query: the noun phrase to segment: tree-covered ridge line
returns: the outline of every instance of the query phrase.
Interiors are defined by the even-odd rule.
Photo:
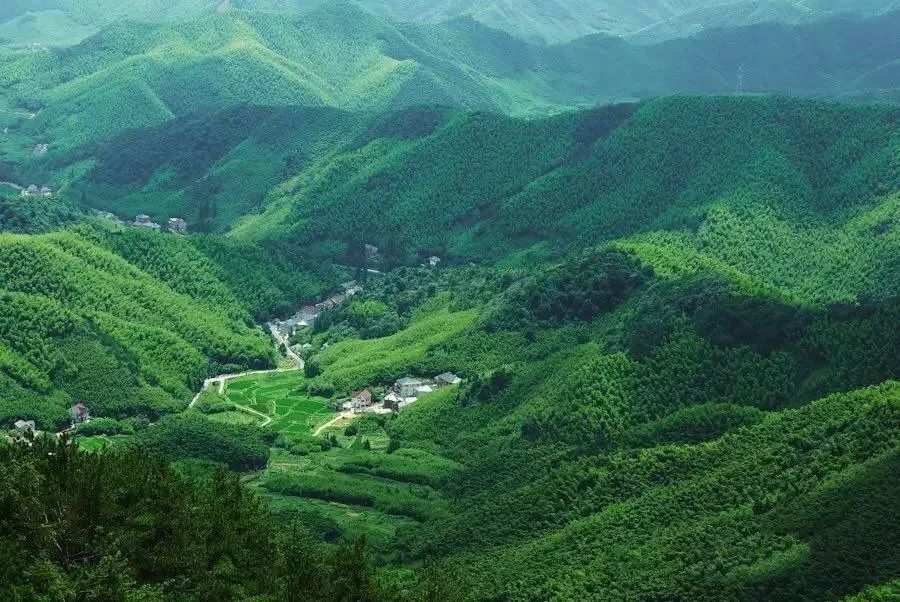
[[[536,42],[564,42],[597,33],[651,40],[685,37],[710,28],[746,25],[762,22],[785,23],[813,22],[841,14],[876,15],[898,8],[894,0],[808,0],[801,5],[791,0],[691,0],[674,3],[661,0],[612,0],[599,5],[581,0],[556,0],[550,9],[533,0],[480,0],[424,2],[420,0],[356,0],[361,7],[402,22],[444,23],[460,19],[474,19],[487,26],[508,32],[519,38]],[[208,2],[204,0],[178,0],[164,4],[151,0],[99,0],[92,2],[77,0],[9,0],[0,12],[0,41],[16,46],[31,43],[53,45],[74,43],[99,28],[118,20],[161,22],[181,21],[216,12],[231,10],[254,10],[301,14],[331,0],[230,0],[226,3]]]
[[[501,257],[530,247],[551,252],[663,230],[686,241],[712,260],[743,252],[777,252],[774,242],[753,246],[737,237],[753,235],[794,248],[808,244],[828,244],[883,256],[892,250],[898,182],[896,108],[891,105],[858,106],[815,102],[780,97],[732,98],[672,97],[633,106],[626,105],[572,113],[545,120],[519,120],[487,114],[453,113],[428,135],[406,140],[384,137],[316,163],[273,192],[267,210],[240,221],[233,235],[247,239],[281,238],[350,260],[355,243],[378,245],[388,264],[409,263],[432,254],[456,261]],[[785,273],[779,278],[808,279],[829,267],[824,263]],[[866,271],[886,268],[884,261],[861,263]],[[820,237],[822,231],[842,232],[837,240]],[[750,275],[767,279],[774,274],[761,272]]]
[[[0,235],[0,293],[3,308],[0,331],[3,362],[0,368],[0,420],[7,426],[17,419],[34,419],[42,429],[51,430],[67,423],[69,405],[84,402],[96,416],[153,418],[182,408],[205,377],[236,369],[269,367],[277,360],[269,338],[253,322],[283,313],[323,293],[338,279],[336,273],[304,263],[301,258],[270,248],[248,247],[216,239],[163,236],[136,230],[110,231],[99,225],[45,235]]]
[[[426,104],[440,104],[529,115],[675,93],[779,93],[832,98],[893,98],[898,84],[890,65],[897,55],[889,33],[896,29],[900,11],[867,20],[839,19],[796,27],[770,24],[708,32],[692,38],[644,46],[598,35],[554,46],[530,44],[467,20],[438,25],[399,24],[373,14],[352,3],[330,2],[297,16],[254,11],[217,14],[181,23],[116,23],[72,48],[0,55],[0,84],[16,105],[43,110],[35,119],[16,125],[27,139],[49,143],[52,151],[69,151],[86,142],[110,137],[127,129],[149,127],[198,111],[244,104],[322,106],[352,110],[382,110]]]
[[[447,457],[461,466],[437,488],[446,507],[416,514],[422,522],[400,527],[394,544],[377,548],[389,566],[438,556],[438,581],[458,584],[446,599],[613,599],[653,593],[663,598],[717,600],[726,591],[730,599],[837,599],[889,581],[897,574],[895,499],[897,392],[898,297],[883,296],[879,282],[851,302],[804,301],[736,275],[756,259],[746,254],[727,267],[718,262],[687,262],[683,271],[657,269],[654,257],[617,243],[542,267],[399,268],[378,279],[309,339],[317,372],[305,387],[321,393],[382,385],[403,374],[433,374],[450,369],[466,377],[466,384],[429,395],[383,425],[394,450]],[[262,484],[272,494],[291,496],[315,523],[328,521],[315,504],[320,499],[365,506],[378,489],[363,476],[283,475],[278,471]],[[897,280],[897,262],[890,259],[883,274]],[[370,418],[362,418],[359,429],[372,429]],[[819,250],[807,245],[810,260]]]
[[[382,248],[395,261],[409,262],[411,254],[501,255],[532,242],[555,238],[568,245],[613,238],[650,226],[695,223],[703,212],[697,201],[737,206],[761,203],[792,219],[814,201],[834,211],[840,203],[855,205],[893,190],[894,109],[889,105],[862,106],[808,102],[777,97],[708,98],[684,97],[602,108],[537,120],[522,120],[445,108],[411,108],[381,115],[299,107],[271,108],[240,107],[193,115],[151,128],[131,131],[49,162],[31,161],[10,168],[26,172],[19,179],[59,179],[63,196],[103,210],[112,210],[124,216],[148,212],[161,219],[175,214],[187,218],[193,229],[223,231],[242,215],[251,214],[237,229],[242,238],[283,238],[319,242],[333,254],[334,246],[346,247],[350,233]],[[466,238],[471,225],[485,230],[473,239],[486,241],[482,250]],[[444,211],[432,216],[423,214],[429,199],[437,199]],[[686,148],[683,158],[669,156],[674,144]],[[667,167],[664,173],[652,169],[658,161]],[[436,185],[442,181],[453,181],[453,189]],[[828,153],[815,152],[817,145],[826,145]],[[705,157],[701,163],[689,162],[691,156]],[[369,212],[380,212],[368,224]],[[847,129],[835,126],[846,119]]]
[[[496,596],[529,599],[644,596],[656,594],[700,600],[737,599],[839,599],[873,584],[886,583],[896,576],[898,534],[889,517],[896,511],[897,439],[895,425],[898,414],[897,382],[880,387],[831,397],[799,410],[786,412],[702,446],[660,446],[641,454],[624,454],[598,463],[585,457],[569,465],[566,472],[523,491],[523,503],[532,492],[554,489],[578,505],[596,495],[593,511],[575,507],[571,523],[538,538],[459,554],[447,570],[469,589],[463,598],[489,599]]]

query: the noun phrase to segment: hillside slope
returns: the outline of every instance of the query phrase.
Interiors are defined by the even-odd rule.
[[[364,515],[379,509],[378,488],[409,492],[391,512],[417,519],[400,525],[392,541],[375,548],[389,566],[438,559],[423,575],[425,592],[440,592],[437,599],[626,599],[755,600],[840,599],[897,578],[897,490],[898,353],[900,274],[896,184],[891,185],[888,201],[838,227],[823,220],[806,230],[811,214],[789,224],[767,211],[719,207],[694,227],[656,223],[648,233],[568,255],[546,266],[529,257],[499,265],[399,269],[375,278],[351,305],[307,335],[317,373],[305,385],[309,391],[337,397],[366,386],[376,389],[405,374],[433,375],[450,369],[467,381],[425,396],[393,418],[363,417],[354,423],[360,433],[390,437],[386,451],[333,451],[304,458],[291,470],[287,455],[261,479],[263,490],[325,531],[347,528],[321,502],[336,502]],[[436,489],[416,496],[407,484],[423,482]],[[377,334],[394,323],[395,334]]]
[[[693,35],[709,28],[742,26],[766,22],[788,24],[810,22],[841,14],[875,15],[885,13],[900,7],[895,0],[842,0],[838,2],[823,0],[800,2],[793,0],[644,0],[593,2],[589,0],[556,0],[549,2],[530,0],[462,0],[439,2],[420,0],[366,0],[366,6],[400,20],[442,22],[461,17],[470,17],[490,27],[506,31],[522,39],[553,43],[567,42],[583,36],[599,33],[616,36],[633,36],[637,38],[659,40]]]
[[[436,104],[521,114],[536,114],[673,93],[785,93],[818,97],[892,98],[898,87],[896,70],[891,66],[900,54],[893,32],[900,26],[900,11],[870,20],[835,20],[804,26],[763,25],[710,32],[696,38],[645,46],[597,35],[560,46],[531,45],[467,19],[440,25],[401,25],[376,16],[352,4],[331,1],[299,17],[255,12],[230,12],[175,25],[116,24],[71,49],[0,55],[0,85],[6,99],[38,115],[14,124],[8,135],[26,149],[43,142],[57,153],[131,129],[153,127],[179,117],[245,104],[256,106],[300,105],[371,111]]]
[[[519,120],[484,114],[455,113],[431,134],[411,140],[380,139],[312,166],[279,188],[264,213],[247,217],[234,229],[234,235],[251,239],[279,238],[343,253],[355,244],[370,243],[382,248],[391,261],[409,262],[432,253],[462,261],[501,256],[537,243],[553,251],[646,232],[661,227],[695,231],[704,223],[727,223],[715,217],[720,211],[743,223],[769,214],[800,240],[821,228],[887,218],[895,201],[885,195],[897,189],[900,172],[896,109],[892,106],[854,106],[775,98],[681,98],[661,99],[637,106],[625,105],[540,120]],[[864,234],[866,228],[854,225],[852,229]]]
[[[0,424],[8,427],[17,419],[35,419],[41,429],[51,430],[65,425],[69,406],[80,400],[98,417],[155,417],[182,408],[205,377],[229,370],[270,366],[276,358],[267,336],[253,326],[253,320],[286,309],[318,295],[329,283],[327,271],[307,272],[270,252],[200,238],[190,239],[138,231],[108,232],[100,227],[83,226],[76,232],[59,232],[40,236],[0,234]]]

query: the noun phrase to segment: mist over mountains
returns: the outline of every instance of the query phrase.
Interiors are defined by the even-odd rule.
[[[442,23],[465,17],[531,42],[558,43],[597,33],[649,41],[688,36],[710,28],[742,26],[768,22],[790,24],[808,23],[839,15],[876,16],[900,8],[896,0],[614,0],[598,2],[593,0],[354,0],[372,12],[403,22]],[[315,8],[322,0],[11,0],[0,7],[0,40],[23,43],[71,42],[117,20],[125,19],[152,22],[173,21],[236,9],[268,11],[299,14]]]

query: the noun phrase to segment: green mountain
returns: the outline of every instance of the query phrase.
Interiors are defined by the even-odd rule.
[[[900,12],[867,21],[836,20],[808,26],[763,25],[710,32],[695,38],[644,46],[597,35],[554,47],[530,45],[468,20],[437,26],[398,25],[338,1],[300,18],[272,14],[232,12],[178,25],[118,24],[66,51],[0,54],[0,79],[5,97],[0,100],[0,178],[22,184],[49,183],[83,204],[129,216],[144,212],[156,217],[183,215],[199,230],[224,230],[242,215],[262,211],[270,199],[285,196],[280,184],[324,168],[324,160],[350,156],[379,136],[378,127],[394,128],[383,137],[404,141],[429,134],[450,115],[444,110],[404,109],[425,106],[478,108],[530,116],[577,106],[655,96],[673,91],[707,94],[777,92],[865,100],[895,98],[898,82],[891,62],[898,52],[891,33],[899,24]]]
[[[300,513],[323,534],[360,532],[327,506],[341,503],[369,521],[376,557],[387,567],[434,563],[407,587],[422,596],[465,600],[628,599],[753,600],[842,599],[874,586],[893,592],[898,568],[896,505],[898,386],[898,148],[896,107],[839,105],[782,98],[672,98],[537,121],[455,113],[430,137],[361,150],[297,180],[290,210],[273,203],[272,212],[286,218],[268,235],[286,235],[305,248],[348,249],[347,260],[362,256],[353,243],[379,243],[388,263],[408,252],[443,255],[443,267],[401,268],[368,279],[367,291],[297,340],[311,346],[308,392],[338,398],[361,388],[383,386],[404,375],[434,375],[450,370],[467,378],[460,387],[438,390],[391,419],[360,418],[354,432],[390,440],[383,451],[331,451],[304,457],[302,468],[269,468],[259,484],[287,517]],[[261,225],[252,218],[238,235]]]
[[[410,233],[395,245],[401,251],[458,229],[444,217],[456,215],[472,231],[462,256],[445,253],[443,267],[401,268],[368,279],[366,292],[297,340],[311,345],[308,392],[338,398],[360,388],[385,386],[403,375],[433,375],[449,370],[466,377],[465,383],[426,396],[392,419],[360,418],[355,432],[390,440],[383,451],[334,450],[304,457],[302,468],[273,467],[262,473],[260,487],[286,516],[302,515],[322,533],[359,533],[328,505],[342,504],[369,520],[376,557],[387,567],[434,563],[406,588],[441,599],[633,599],[750,600],[842,599],[874,586],[892,592],[897,573],[896,493],[898,392],[898,210],[896,109],[767,98],[711,99],[675,98],[636,107],[556,118],[557,142],[548,124],[456,115],[459,122],[479,120],[478,153],[435,143],[433,158],[420,146],[417,162],[396,171],[343,172],[353,191],[344,198],[342,210],[364,207],[333,228],[362,223],[394,233]],[[316,222],[329,181],[298,205],[312,205],[293,231],[311,236],[329,229],[339,210]],[[525,252],[510,254],[502,224],[506,216],[539,242]],[[449,204],[486,200],[506,187],[522,190],[497,207]],[[534,183],[510,181],[515,174],[550,166]],[[542,262],[555,240],[572,241],[568,251]],[[588,116],[595,135],[579,148],[568,132],[585,133]],[[568,151],[562,164],[531,150],[558,148]],[[369,204],[366,196],[383,184],[391,193]],[[465,262],[492,252],[502,257],[479,266]],[[547,201],[543,212],[524,199]],[[385,148],[381,158],[405,155]]]
[[[868,222],[859,212],[871,210],[896,188],[897,110],[893,105],[850,106],[777,98],[730,97],[724,98],[682,97],[573,113],[544,120],[520,120],[488,114],[453,113],[429,134],[408,140],[380,134],[367,144],[316,163],[276,190],[265,212],[242,219],[233,235],[249,239],[282,238],[309,249],[312,244],[343,257],[356,244],[369,243],[383,248],[393,261],[408,262],[434,253],[460,261],[494,258],[538,244],[543,253],[641,234],[662,227],[704,231],[702,224],[720,211],[744,224],[738,230],[753,231],[750,222],[776,220],[792,231],[795,224],[805,226],[791,236],[814,236],[813,228]]]
[[[351,600],[365,602],[542,600],[891,601],[900,594],[900,430],[900,142],[895,2],[641,0],[634,2],[213,0],[31,0],[0,5],[0,390],[0,598],[12,600]],[[191,235],[161,233],[103,218],[93,210],[188,219]],[[92,419],[71,428],[70,407],[87,405]],[[267,324],[304,306],[303,319]],[[345,414],[371,400],[376,411]],[[332,294],[353,278],[353,294]],[[31,195],[29,183],[53,189]]]
[[[887,13],[900,7],[895,0],[809,0],[802,2],[795,0],[618,0],[599,3],[588,0],[555,0],[551,2],[531,0],[357,0],[370,11],[400,22],[442,23],[465,17],[528,41],[559,43],[598,33],[658,40],[692,35],[709,28],[741,26],[766,22],[792,24],[812,22],[841,14],[869,16]],[[38,44],[54,46],[75,43],[98,29],[122,20],[149,22],[175,22],[232,10],[253,10],[298,14],[317,8],[323,0],[131,0],[124,1],[98,0],[89,3],[81,0],[10,0],[0,11],[0,42],[9,45]]]
[[[274,349],[262,332],[252,326],[253,321],[288,309],[304,299],[313,299],[336,278],[327,269],[303,268],[295,257],[212,239],[163,236],[135,230],[109,231],[99,226],[83,227],[75,231],[36,235],[0,234],[0,302],[3,308],[0,330],[0,423],[8,426],[21,417],[37,420],[39,427],[50,431],[66,424],[69,407],[79,400],[100,417],[158,416],[182,408],[204,377],[240,367],[266,367],[274,361]]]
[[[530,45],[466,20],[439,26],[406,26],[387,21],[344,2],[330,2],[299,18],[274,14],[233,12],[175,25],[118,24],[68,50],[0,55],[0,80],[7,98],[39,115],[15,124],[14,132],[62,151],[130,129],[154,126],[189,114],[243,104],[262,106],[297,105],[372,111],[426,104],[438,104],[528,114],[671,93],[789,93],[808,96],[891,96],[898,87],[892,64],[897,55],[893,35],[900,13],[866,21],[840,20],[796,28],[773,25],[718,31],[697,38],[641,47],[601,35],[554,47]]]

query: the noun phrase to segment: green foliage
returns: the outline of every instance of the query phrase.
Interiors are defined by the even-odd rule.
[[[539,275],[523,281],[505,295],[504,303],[485,319],[490,328],[503,328],[511,330],[534,330],[560,325],[577,320],[590,322],[600,314],[613,310],[627,299],[636,288],[640,286],[647,277],[645,271],[634,258],[614,251],[604,252],[592,251],[573,261],[568,261],[555,269],[541,271]]]
[[[456,508],[469,518],[452,518],[438,534],[430,524],[427,541],[447,543],[447,537],[458,533],[461,552],[452,562],[474,576],[467,596],[535,599],[583,597],[600,590],[624,597],[654,591],[673,598],[719,599],[723,592],[736,599],[824,599],[856,592],[871,579],[882,583],[896,564],[896,529],[886,526],[895,510],[893,482],[883,471],[896,470],[896,432],[891,426],[897,415],[897,385],[892,383],[882,387],[829,398],[736,431],[712,443],[698,446],[670,445],[635,453],[629,451],[570,459],[561,470],[548,471],[533,485],[522,479],[523,461],[550,466],[560,458],[547,448],[505,454],[504,460],[518,465],[512,472],[485,463],[482,478],[493,480],[489,497],[478,491],[485,482],[475,482]],[[562,512],[565,527],[548,529]],[[513,538],[509,546],[497,547],[505,533]],[[475,523],[487,530],[482,537],[472,530]],[[841,513],[842,504],[860,511]],[[873,558],[878,558],[874,573],[868,573]],[[638,544],[640,554],[624,553]],[[821,515],[826,507],[835,518]],[[519,477],[507,483],[507,473]],[[495,498],[509,487],[510,494]]]
[[[344,455],[335,466],[336,470],[349,474],[367,474],[400,482],[415,483],[425,485],[439,486],[445,484],[449,479],[461,466],[455,462],[419,449],[394,449],[389,455],[364,453]]]
[[[403,323],[399,315],[393,310],[379,300],[353,300],[349,303],[341,306],[333,311],[327,312],[319,317],[314,324],[313,333],[323,332],[340,322],[352,328],[359,337],[365,339],[379,338],[391,335],[401,329]]]
[[[86,453],[69,444],[39,440],[33,445],[0,446],[0,536],[3,558],[0,564],[0,594],[5,599],[159,600],[172,599],[264,599],[268,600],[335,599],[375,600],[382,598],[368,557],[360,544],[328,549],[312,541],[299,524],[277,530],[261,502],[246,490],[236,478],[223,472],[196,479],[179,476],[171,468],[134,450],[116,449],[97,454]]]
[[[271,438],[266,432],[252,428],[213,421],[195,413],[187,413],[175,416],[167,416],[140,434],[136,441],[154,454],[171,461],[186,459],[208,460],[225,464],[235,471],[244,471],[264,467],[268,461]]]
[[[82,217],[82,213],[73,203],[56,198],[52,199],[38,199],[23,197],[18,194],[4,194],[0,190],[0,231],[19,233],[33,233],[50,231],[70,225]]]
[[[332,448],[332,439],[321,437],[315,437],[311,435],[299,433],[291,433],[281,432],[274,441],[274,445],[288,451],[293,455],[300,456],[305,456],[318,451],[326,451]]]
[[[755,424],[763,420],[765,413],[755,408],[728,404],[706,404],[708,405],[691,406],[675,412],[659,420],[642,426],[626,436],[632,439],[634,446],[651,446],[670,443],[699,443],[717,438],[734,429]]]
[[[76,434],[82,436],[113,435],[130,435],[134,434],[134,427],[131,423],[107,418],[95,418],[88,422],[79,424],[76,429]]]
[[[112,234],[99,234],[98,242],[160,280],[176,291],[229,312],[236,317],[245,317],[247,312],[260,321],[285,313],[305,300],[314,299],[339,277],[330,267],[314,265],[297,254],[274,245],[248,245],[213,236],[190,237],[158,236],[153,232],[133,228]]]
[[[455,115],[428,137],[413,141],[379,140],[313,165],[278,190],[266,210],[239,223],[233,234],[248,239],[282,238],[344,261],[349,242],[379,245],[388,263],[408,263],[435,253],[446,259],[482,261],[541,244],[549,252],[582,248],[587,244],[633,237],[615,244],[632,250],[661,274],[705,264],[740,265],[743,278],[760,286],[777,286],[804,300],[845,300],[858,290],[873,289],[888,276],[884,259],[896,243],[893,212],[896,205],[895,132],[896,109],[890,105],[857,106],[821,103],[776,97],[673,97],[646,102],[638,107],[614,107],[538,120],[515,120],[495,115]],[[848,277],[840,286],[828,286],[834,261]],[[819,252],[812,257],[807,252],[812,244]],[[674,157],[666,148],[682,149]]]
[[[362,479],[341,473],[316,473],[296,474],[269,472],[264,476],[262,485],[267,491],[284,495],[321,499],[341,503],[374,508],[388,514],[410,517],[421,520],[433,517],[440,512],[439,501],[429,487],[410,483],[395,482],[381,479]]]

